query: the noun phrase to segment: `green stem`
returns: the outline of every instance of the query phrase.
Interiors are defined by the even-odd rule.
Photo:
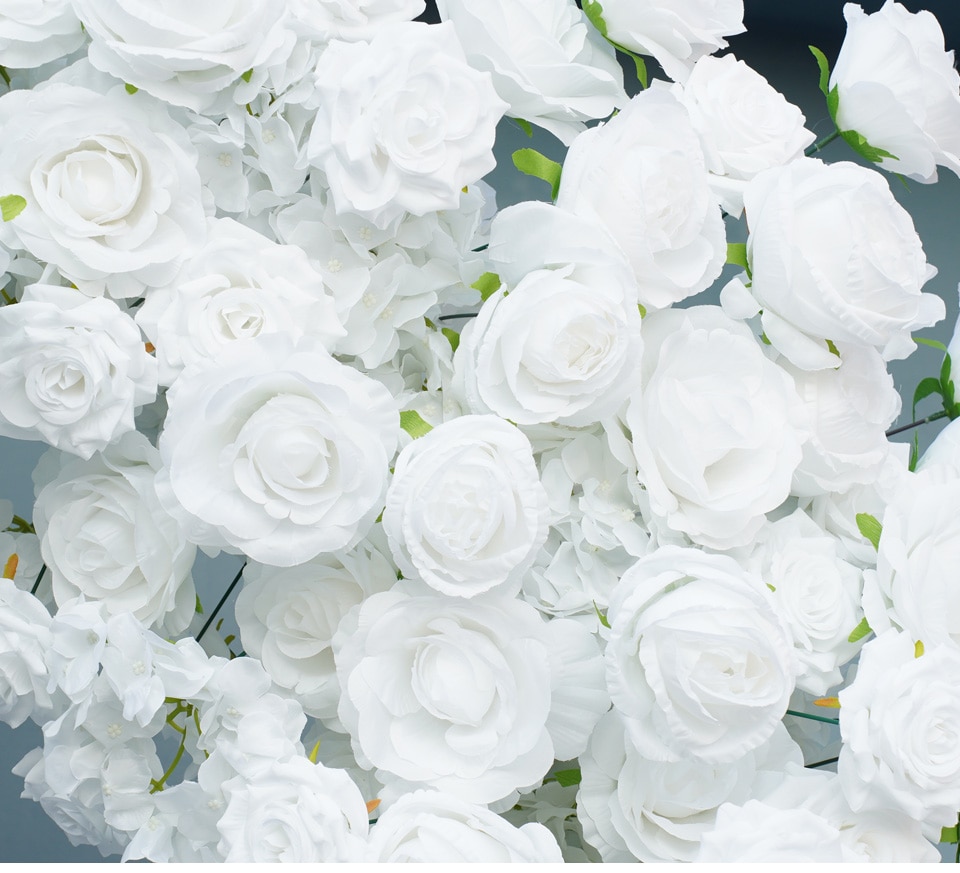
[[[839,719],[826,717],[804,713],[787,709],[786,714],[830,724],[839,725]]]
[[[812,156],[822,149],[827,145],[841,136],[840,130],[834,130],[831,134],[827,135],[810,146],[804,152],[805,156]]]
[[[46,564],[42,565],[42,566],[40,571],[31,590],[31,595],[36,595],[40,585],[42,579],[47,569]]]
[[[888,437],[904,432],[913,428],[945,418],[949,415],[946,411],[941,411],[923,419],[912,422],[887,431],[885,435]]]
[[[8,87],[8,89],[11,85],[11,80],[9,75],[5,67],[0,66],[0,75]]]
[[[150,793],[153,794],[163,790],[166,782],[172,775],[182,758],[185,750],[185,731],[176,753],[170,765],[159,780],[152,780]]]
[[[835,757],[827,759],[811,764],[805,765],[805,768],[810,769],[817,768],[838,762],[839,758],[838,757]]]
[[[238,583],[246,566],[246,562],[244,562],[227,589],[201,629],[196,638],[198,642],[206,632]]]
[[[13,305],[17,301],[7,293],[5,289],[0,289],[0,294],[3,298],[6,305]]]

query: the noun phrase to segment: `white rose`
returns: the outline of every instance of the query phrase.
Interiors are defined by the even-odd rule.
[[[221,835],[219,850],[227,862],[350,862],[361,860],[368,829],[368,815],[360,791],[344,771],[313,764],[303,757],[294,757],[289,760],[277,763],[266,772],[247,782],[240,777],[223,787],[229,791],[229,801],[217,825]]]
[[[652,55],[670,77],[677,81],[684,80],[695,62],[704,55],[712,54],[728,45],[724,37],[743,32],[744,0],[603,0],[602,16],[607,28],[607,37],[615,43],[639,53]]]
[[[613,51],[572,0],[526,0],[520,3],[509,0],[438,0],[437,6],[442,19],[452,23],[472,65],[491,73],[497,93],[509,104],[508,115],[537,125],[552,133],[567,146],[583,128],[587,120],[606,117],[628,100],[623,88],[623,74]]]
[[[602,664],[595,638],[575,622],[557,619],[546,625],[534,608],[518,600],[492,593],[472,600],[418,594],[401,583],[390,591],[369,597],[342,620],[332,643],[342,692],[338,715],[350,734],[357,761],[366,768],[377,767],[404,780],[433,787],[472,802],[489,803],[516,796],[514,792],[538,784],[555,759],[570,760],[584,750],[591,728],[610,704],[602,685]]]
[[[933,440],[921,457],[916,467],[917,473],[935,467],[943,468],[946,475],[960,478],[960,424],[956,423],[958,419],[948,423]]]
[[[159,484],[162,502],[185,525],[190,539],[203,547],[241,552],[259,562],[279,566],[294,566],[325,552],[351,547],[366,534],[383,506],[388,470],[399,436],[399,416],[391,395],[378,383],[332,358],[317,340],[303,336],[296,344],[280,333],[231,342],[212,363],[188,367],[167,394],[169,409],[159,447],[165,465]]]
[[[547,534],[547,496],[540,481],[528,439],[513,425],[495,416],[467,416],[441,424],[428,434],[409,443],[398,456],[383,515],[383,527],[399,569],[407,576],[421,581],[443,594],[468,598],[496,588],[514,594]]]
[[[28,203],[17,217],[0,225],[0,242],[52,264],[86,293],[100,294],[104,286],[112,297],[134,297],[148,287],[171,279],[178,261],[204,237],[203,213],[195,152],[184,130],[171,119],[162,105],[144,96],[126,94],[121,85],[106,95],[55,82],[41,89],[12,91],[0,98],[0,123],[6,132],[0,144],[0,190],[5,195],[21,195]]]
[[[17,588],[11,579],[3,577],[0,581],[0,720],[15,728],[20,726],[27,718],[35,716],[44,721],[50,716],[46,711],[51,703],[47,688],[49,677],[45,656],[51,645],[50,615],[41,603],[32,595]]]
[[[195,594],[191,573],[196,549],[187,543],[177,523],[161,507],[154,488],[160,464],[159,454],[140,433],[131,432],[87,461],[62,456],[59,467],[49,470],[49,478],[37,480],[38,494],[34,510],[34,522],[41,540],[41,552],[52,576],[53,594],[59,606],[79,595],[102,602],[110,615],[131,613],[147,626],[158,625],[175,634],[183,630],[194,616]]]
[[[0,64],[12,68],[34,68],[69,54],[82,45],[85,39],[83,31],[70,0],[3,0],[0,4]]]
[[[607,682],[615,708],[624,718],[629,735],[640,753],[655,760],[676,761],[689,756],[718,764],[733,761],[770,739],[786,710],[798,669],[789,634],[770,601],[769,592],[759,578],[746,573],[730,557],[666,546],[640,560],[624,574],[612,597],[607,619],[612,626],[606,652]]]
[[[435,791],[420,790],[405,795],[388,809],[378,820],[371,832],[367,856],[371,862],[384,863],[561,863],[563,859],[556,839],[542,824],[529,823],[517,828],[482,805],[469,803],[455,796]]]
[[[410,21],[418,17],[425,9],[425,0],[289,0],[288,5],[298,30],[305,35],[323,41],[337,39],[350,41],[371,39],[379,28],[385,24],[402,21]]]
[[[749,290],[736,278],[723,290],[722,304],[734,317],[752,317],[762,310],[761,323],[770,343],[798,368],[810,370],[836,367],[838,361],[826,342],[874,347],[888,360],[904,358],[916,348],[909,332],[934,324],[944,316],[946,306],[937,295],[920,293],[923,284],[937,272],[927,262],[910,214],[897,203],[885,180],[875,171],[846,162],[825,164],[818,160],[806,158],[763,172],[748,184],[744,199],[750,226],[746,252],[753,271]]]
[[[634,394],[624,416],[630,432],[640,481],[647,487],[652,512],[697,543],[723,549],[748,543],[764,521],[764,514],[777,508],[789,495],[792,476],[801,456],[805,417],[790,376],[768,359],[747,327],[726,317],[718,307],[703,306],[660,311],[644,318],[643,386]]]
[[[605,226],[627,255],[639,284],[639,302],[649,309],[662,309],[706,289],[720,274],[726,258],[726,236],[719,206],[709,189],[703,151],[686,109],[667,90],[654,88],[637,94],[610,122],[583,132],[572,144],[564,161],[557,206],[597,220]]]
[[[960,670],[960,651],[955,644],[928,645],[918,658],[914,640],[907,634],[889,630],[864,645],[854,683],[840,692],[840,727],[843,743],[838,768],[842,789],[853,811],[895,808],[921,823],[925,837],[938,839],[942,828],[955,824],[960,803],[960,704],[955,678]]]
[[[209,219],[206,245],[184,263],[170,284],[152,290],[136,314],[136,320],[157,351],[161,384],[170,385],[187,365],[214,358],[224,345],[237,339],[271,333],[282,333],[294,340],[306,333],[317,337],[332,351],[337,337],[345,335],[330,295],[319,272],[311,266],[304,252],[295,246],[281,246],[231,219]]]
[[[462,188],[477,181],[494,167],[493,145],[496,127],[505,107],[491,85],[489,75],[469,67],[452,26],[404,22],[381,26],[370,43],[331,42],[322,55],[315,74],[319,108],[305,153],[309,164],[324,171],[338,212],[356,212],[382,229],[407,212],[417,215],[458,206]]]
[[[295,35],[290,27],[285,0],[220,0],[214,5],[198,6],[167,0],[157,3],[146,0],[73,0],[74,6],[92,40],[88,57],[95,67],[166,102],[211,114],[231,105],[229,89],[264,81],[267,66],[285,62],[295,46]]]
[[[5,350],[0,366],[0,434],[18,439],[40,439],[60,449],[87,458],[134,428],[134,411],[155,399],[157,387],[157,362],[146,352],[139,330],[130,318],[111,300],[88,297],[74,289],[43,285],[29,286],[19,304],[0,308],[0,338]]]
[[[785,164],[802,156],[805,148],[814,141],[815,135],[804,127],[805,119],[799,108],[789,102],[761,75],[745,63],[728,54],[721,57],[706,56],[697,61],[690,76],[677,93],[702,141],[707,168],[712,175],[711,186],[727,212],[739,216],[743,207],[742,196],[746,181],[765,169]]]
[[[858,4],[846,3],[843,11],[848,27],[828,85],[838,91],[837,123],[840,130],[855,130],[873,146],[896,156],[880,161],[883,168],[929,184],[937,179],[937,165],[946,166],[960,175],[960,76],[954,66],[954,51],[945,51],[943,32],[934,14],[928,11],[910,12],[902,4],[888,0],[880,10],[868,16]]]
[[[464,328],[455,363],[468,406],[478,412],[491,412],[522,425],[552,422],[572,426],[590,425],[615,411],[636,383],[642,347],[636,285],[620,250],[600,226],[549,205],[530,202],[503,210],[494,221],[488,253],[506,288],[486,300],[476,319]]]

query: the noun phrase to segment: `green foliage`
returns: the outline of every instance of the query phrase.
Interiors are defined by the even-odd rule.
[[[562,168],[561,164],[550,159],[534,149],[530,148],[524,148],[514,151],[512,157],[515,167],[522,172],[540,179],[548,183],[551,187],[551,198],[556,201],[559,189]]]
[[[868,634],[872,632],[872,629],[869,625],[866,618],[863,618],[852,632],[848,635],[848,641],[852,643],[857,642]]]
[[[21,195],[7,195],[5,196],[0,196],[0,215],[4,222],[9,221],[17,217],[27,205],[27,201]]]
[[[937,377],[926,377],[922,379],[915,389],[912,406],[912,417],[916,419],[916,409],[920,401],[930,396],[937,395],[941,398],[942,407],[947,416],[952,420],[960,417],[960,405],[957,401],[955,384],[952,378],[952,361],[945,345],[941,342],[924,338],[915,338],[915,342],[937,349],[945,354]]]
[[[880,539],[882,532],[882,525],[875,517],[867,513],[858,513],[856,516],[856,523],[859,531],[873,546],[878,551]]]
[[[405,410],[400,413],[400,422],[402,429],[415,439],[423,436],[430,432],[433,428],[414,410]]]
[[[571,769],[556,771],[554,774],[555,779],[561,786],[566,787],[579,784],[582,780],[582,776],[580,768]]]
[[[128,94],[132,95],[137,93],[139,89],[135,86],[129,83],[125,83],[124,88]]]
[[[601,3],[596,0],[583,0],[582,8],[587,18],[597,29],[603,37],[607,38],[608,35],[607,26],[602,16],[603,9]]]
[[[481,295],[481,299],[485,301],[491,296],[498,291],[502,284],[502,282],[498,274],[491,272],[484,272],[471,286],[472,288],[479,291]]]
[[[594,600],[593,604],[598,618],[602,626],[608,629],[611,627],[606,615],[600,611],[595,601]]]
[[[880,163],[884,159],[898,160],[897,156],[883,149],[870,145],[868,141],[860,134],[855,131],[848,130],[841,131],[841,135],[850,147],[854,151],[872,163]]]
[[[253,70],[252,68],[240,75],[242,80],[248,83],[250,82],[253,74]]]
[[[449,328],[442,328],[441,332],[448,340],[453,351],[456,352],[460,342],[460,334]]]
[[[519,118],[515,118],[514,119],[518,125],[528,138],[532,138],[533,134],[533,128],[531,124],[527,121]]]
[[[728,243],[727,250],[726,263],[729,264],[743,267],[747,273],[748,278],[752,278],[752,272],[748,260],[746,243]]]
[[[820,73],[819,83],[819,87],[824,96],[828,96],[830,72],[828,60],[823,52],[818,48],[810,44],[808,48],[815,58],[818,64]]]

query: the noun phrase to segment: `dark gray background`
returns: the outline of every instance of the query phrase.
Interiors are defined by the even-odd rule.
[[[813,43],[834,60],[845,32],[841,0],[805,0],[790,4],[773,0],[745,0],[747,34],[731,38],[731,51],[767,77],[789,99],[803,108],[810,128],[822,136],[832,129],[817,85],[818,69],[806,46]],[[29,861],[101,861],[101,855],[92,847],[73,847],[36,803],[19,799],[23,782],[9,773],[11,767],[40,741],[40,730],[30,723],[15,731],[0,723],[0,862]],[[957,285],[960,280],[956,211],[960,196],[960,179],[943,170],[940,183],[932,187],[911,183],[909,192],[896,182],[891,188],[912,214],[930,260],[940,272],[925,288],[944,297],[948,312],[945,322],[924,334],[948,342],[957,314]],[[40,444],[0,439],[0,496],[14,501],[16,512],[28,518],[33,510],[30,473],[43,448]],[[544,183],[520,176],[511,166],[511,151],[531,144],[512,122],[504,121],[497,142],[498,168],[491,181],[500,193],[500,205],[544,196]],[[909,399],[919,379],[938,370],[940,354],[923,347],[907,362],[895,362],[891,368],[902,396]],[[213,603],[236,570],[236,558],[214,564],[203,558],[196,574],[204,603]],[[925,7],[936,13],[945,31],[947,48],[960,47],[960,5],[954,0],[936,0],[923,4],[908,0],[903,4],[913,12]],[[564,149],[547,135],[535,138],[534,147],[560,160]],[[822,155],[828,161],[852,159],[843,142],[835,142]],[[927,445],[940,427],[936,423],[921,430],[921,445]],[[862,4],[867,12],[873,12],[883,4],[874,0]],[[909,421],[909,402],[901,419]],[[923,412],[936,410],[931,400]]]

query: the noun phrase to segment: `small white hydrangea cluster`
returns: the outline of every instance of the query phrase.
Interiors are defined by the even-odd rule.
[[[15,767],[25,788],[74,843],[153,862],[929,861],[960,811],[960,520],[960,431],[948,427],[916,470],[885,436],[902,405],[886,365],[913,352],[912,333],[944,318],[944,301],[921,288],[934,274],[912,220],[875,169],[805,156],[814,139],[801,112],[734,55],[714,56],[743,26],[742,0],[438,0],[439,24],[420,21],[424,0],[40,0],[0,2],[0,290],[0,436],[49,445],[33,473],[36,502],[24,518],[0,501],[0,720],[41,725],[44,741]],[[873,16],[848,3],[849,38],[825,87],[842,137],[886,168],[932,182],[937,164],[960,171],[960,83],[934,17],[889,2]],[[488,183],[499,121],[506,116],[548,132],[568,148],[562,166],[526,150],[514,161],[553,185],[553,202],[523,202],[498,211]],[[200,602],[192,579],[197,550],[243,556],[236,601]],[[653,56],[668,76],[628,98],[617,51]],[[744,267],[712,305],[689,299],[714,287],[726,262]],[[951,417],[959,415],[946,367],[936,384]],[[236,640],[216,620],[228,602],[240,631]],[[737,244],[735,220],[746,213],[748,238]]]

